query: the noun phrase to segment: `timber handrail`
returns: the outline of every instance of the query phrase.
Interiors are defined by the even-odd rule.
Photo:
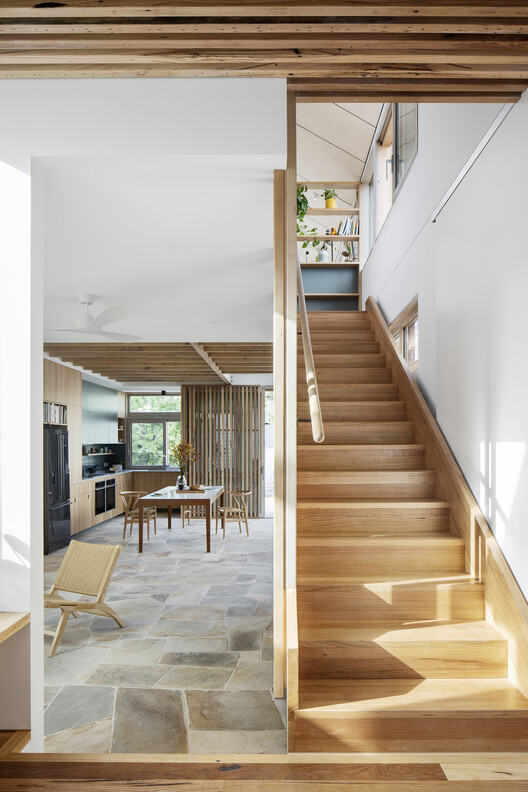
[[[308,397],[313,439],[317,443],[322,443],[325,438],[317,381],[308,321],[304,289],[302,278],[302,273],[299,260],[297,263],[297,276],[299,308],[306,376],[306,380],[308,392]]]

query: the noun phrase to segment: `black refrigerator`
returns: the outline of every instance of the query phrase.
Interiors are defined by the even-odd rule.
[[[70,541],[70,488],[68,454],[68,433],[67,429],[44,425],[44,553],[47,554],[67,545]]]

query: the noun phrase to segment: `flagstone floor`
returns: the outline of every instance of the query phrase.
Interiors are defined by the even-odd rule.
[[[110,619],[85,614],[70,620],[55,658],[47,658],[52,638],[45,637],[45,751],[53,752],[176,753],[286,753],[285,701],[272,699],[272,519],[250,520],[250,537],[240,534],[236,523],[228,523],[226,540],[213,534],[211,554],[205,554],[205,522],[196,518],[183,530],[177,517],[169,533],[164,511],[158,519],[158,534],[145,543],[143,555],[137,554],[137,528],[132,539],[121,540],[123,517],[111,519],[78,537],[82,541],[123,545],[106,599],[127,624],[122,630]],[[45,557],[45,584],[48,591],[65,551],[61,550]],[[46,628],[53,629],[59,618],[59,611],[45,610]]]

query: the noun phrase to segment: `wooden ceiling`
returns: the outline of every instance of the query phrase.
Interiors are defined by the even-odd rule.
[[[223,76],[288,77],[289,89],[296,92],[300,101],[476,101],[515,102],[528,84],[528,0],[464,0],[419,0],[415,3],[385,0],[369,4],[358,0],[274,0],[151,0],[64,0],[60,2],[30,2],[26,0],[0,0],[0,77],[212,77]]]
[[[259,374],[273,372],[273,343],[250,344],[224,343],[207,344],[173,343],[120,344],[116,343],[44,343],[44,351],[50,356],[121,383],[147,383],[156,382],[186,384],[192,383],[209,384],[227,383],[227,374]]]

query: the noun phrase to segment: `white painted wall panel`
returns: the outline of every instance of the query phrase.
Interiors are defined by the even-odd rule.
[[[2,109],[2,123],[0,127],[0,159],[28,172],[30,156],[121,156],[193,154],[250,155],[255,154],[285,157],[282,163],[270,167],[285,168],[286,136],[286,80],[268,78],[236,79],[167,79],[96,79],[0,80],[0,105]]]
[[[375,297],[389,323],[418,293],[420,316],[420,365],[417,380],[433,409],[436,398],[436,374],[435,261],[433,240],[434,230],[427,221],[461,168],[501,109],[501,105],[481,104],[420,104],[418,116],[418,151],[364,267],[362,286],[364,300],[371,294]]]
[[[511,112],[437,219],[437,369],[438,373],[437,410],[439,422],[485,515],[523,591],[528,595],[528,415],[526,395],[528,391],[528,357],[525,344],[528,279],[526,220],[528,213],[528,155],[526,144],[528,125],[528,96],[524,98]]]

